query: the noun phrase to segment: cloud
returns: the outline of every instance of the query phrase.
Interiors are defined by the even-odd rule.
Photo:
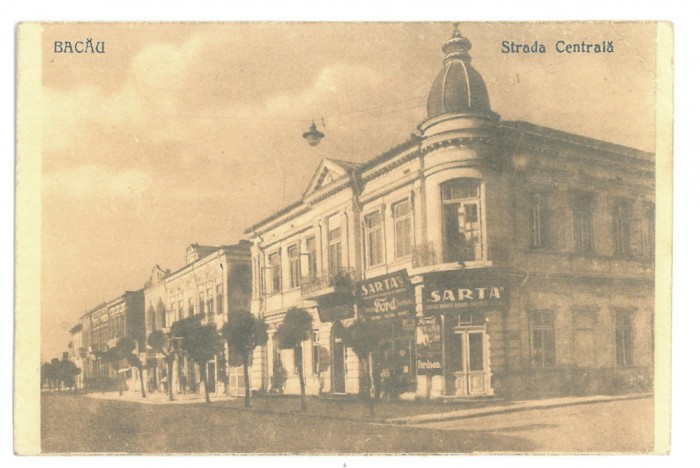
[[[58,170],[44,175],[42,183],[44,192],[48,195],[62,195],[72,198],[81,199],[115,197],[133,197],[141,195],[152,184],[149,176],[143,172],[136,169],[131,169],[120,171],[115,171],[98,165],[84,165],[74,168]]]

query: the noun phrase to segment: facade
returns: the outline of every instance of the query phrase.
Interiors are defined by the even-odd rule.
[[[146,284],[144,296],[146,337],[155,330],[169,331],[175,326],[181,329],[192,326],[212,324],[219,330],[228,320],[229,314],[250,310],[250,244],[243,241],[235,245],[219,246],[215,247],[192,244],[187,248],[185,266],[172,273],[157,266],[153,268],[151,277]],[[222,394],[227,392],[229,387],[234,394],[241,392],[242,382],[237,376],[243,371],[235,367],[228,369],[226,344],[222,344],[220,355],[209,363],[206,370],[207,384],[211,392]],[[141,358],[146,364],[147,387],[152,391],[167,391],[167,368],[161,356],[148,347]],[[186,356],[177,359],[174,367],[177,378],[173,380],[178,392],[199,391],[200,369]]]
[[[129,338],[135,341],[135,349],[140,350],[144,349],[145,344],[144,321],[144,290],[128,291],[113,300],[99,305],[90,310],[81,317],[80,324],[82,328],[82,347],[86,349],[84,366],[83,371],[85,388],[109,388],[125,380],[130,389],[138,389],[138,377],[128,366],[117,370],[105,359],[103,354],[115,346],[120,338]],[[117,376],[119,372],[127,373],[126,377]]]
[[[383,342],[373,357],[375,391],[421,397],[497,395],[507,397],[620,392],[644,389],[652,385],[654,312],[654,154],[518,121],[503,121],[491,109],[486,83],[471,64],[470,42],[457,31],[444,45],[445,60],[427,99],[427,119],[418,125],[419,135],[363,164],[327,159],[322,162],[299,200],[245,231],[252,244],[252,313],[267,320],[271,336],[291,307],[305,308],[315,317],[312,338],[303,345],[303,370],[309,393],[351,394],[360,391],[358,358],[344,343],[343,330],[357,319],[369,321],[382,330]],[[259,391],[299,393],[292,351],[280,351],[272,340],[254,355],[253,387]]]
[[[69,344],[69,354],[68,358],[74,363],[80,371],[80,374],[75,377],[75,385],[76,389],[84,389],[84,371],[85,366],[88,361],[87,349],[83,345],[82,323],[79,323],[68,330],[71,337]]]

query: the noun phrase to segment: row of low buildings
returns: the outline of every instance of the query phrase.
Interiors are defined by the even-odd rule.
[[[617,392],[649,389],[652,385],[654,330],[655,160],[653,154],[520,121],[503,121],[492,111],[485,82],[471,64],[470,42],[457,31],[444,45],[445,60],[428,96],[427,119],[418,126],[420,134],[362,164],[325,158],[297,202],[252,225],[239,245],[218,247],[189,246],[186,266],[172,273],[156,267],[144,291],[130,292],[83,315],[78,349],[103,345],[125,333],[137,339],[154,388],[158,386],[158,359],[143,342],[150,330],[169,327],[176,321],[223,324],[231,312],[248,310],[265,320],[271,337],[291,307],[306,308],[314,318],[313,335],[303,346],[303,371],[308,391],[323,394],[358,394],[360,377],[358,359],[344,341],[343,330],[358,319],[370,321],[382,331],[383,341],[372,359],[378,376],[397,393],[419,397],[500,395],[505,397]],[[279,350],[272,339],[253,356],[252,387],[257,392],[299,393],[293,351]],[[224,349],[206,372],[213,391],[240,394],[240,368],[227,366]],[[178,367],[182,387],[196,384],[191,363]],[[86,383],[101,371],[84,366]]]

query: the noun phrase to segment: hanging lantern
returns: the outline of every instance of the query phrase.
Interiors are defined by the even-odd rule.
[[[312,121],[309,131],[304,133],[303,137],[307,142],[310,146],[314,146],[318,145],[325,136],[322,132],[318,131],[314,121]]]

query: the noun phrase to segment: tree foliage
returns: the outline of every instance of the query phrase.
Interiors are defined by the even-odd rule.
[[[254,317],[250,312],[245,313],[239,313],[229,316],[229,320],[222,328],[222,335],[229,345],[229,354],[234,352],[241,356],[243,363],[245,391],[245,406],[250,407],[250,386],[248,370],[248,365],[249,357],[256,347],[266,344],[268,339],[267,330],[267,326],[263,319]]]
[[[213,359],[220,350],[221,346],[220,336],[217,332],[215,325],[207,325],[191,328],[183,333],[184,337],[182,343],[184,351],[200,366],[200,380],[204,382],[206,403],[210,403],[209,388],[205,379],[207,362]]]
[[[256,347],[266,344],[268,340],[267,327],[263,319],[257,318],[250,313],[240,313],[229,316],[229,321],[224,325],[221,332],[223,337],[227,342],[231,349],[246,359]]]
[[[302,347],[302,343],[310,338],[312,331],[313,318],[307,310],[299,308],[292,308],[288,310],[282,323],[275,334],[275,338],[280,349],[294,349],[294,355],[295,365],[299,379],[301,399],[301,409],[306,410],[305,389],[305,384],[303,372]]]
[[[287,312],[281,325],[277,330],[275,334],[275,338],[280,349],[293,349],[301,345],[302,342],[309,339],[312,329],[313,318],[307,310],[299,308],[290,308]]]

